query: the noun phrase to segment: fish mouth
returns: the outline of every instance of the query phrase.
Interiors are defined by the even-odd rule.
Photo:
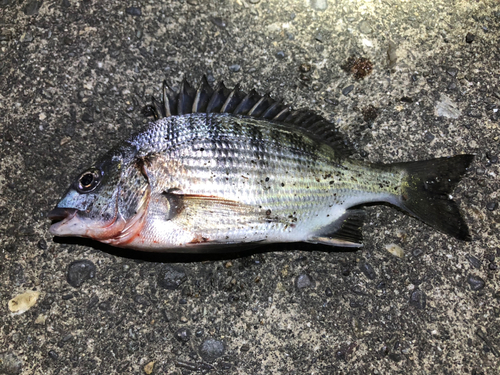
[[[130,242],[144,226],[145,221],[146,211],[144,210],[127,221],[116,212],[114,217],[110,220],[106,222],[94,221],[81,214],[82,212],[77,209],[71,208],[61,208],[57,207],[48,213],[48,218],[54,221],[49,230],[52,235],[59,237],[83,237],[90,238],[117,246],[124,246]]]
[[[48,213],[48,218],[54,222],[50,227],[49,231],[52,235],[59,236],[66,236],[73,235],[75,234],[70,234],[65,230],[70,222],[74,220],[78,211],[77,209],[69,208],[63,208],[57,207]]]
[[[93,220],[88,217],[85,212],[74,208],[65,208],[57,207],[48,213],[48,218],[54,221],[49,230],[52,235],[60,237],[81,237],[92,238],[101,241],[111,238],[119,234],[125,226],[125,221],[116,214],[108,221],[103,221]]]

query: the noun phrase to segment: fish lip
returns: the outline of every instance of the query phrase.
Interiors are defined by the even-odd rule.
[[[66,219],[71,218],[75,215],[78,210],[77,209],[69,208],[64,208],[56,207],[48,213],[48,219],[58,222]]]
[[[61,228],[65,228],[66,224],[75,218],[78,210],[73,208],[63,208],[57,207],[48,213],[48,218],[54,221],[49,230],[50,233],[55,236],[67,236],[71,234],[62,233]]]

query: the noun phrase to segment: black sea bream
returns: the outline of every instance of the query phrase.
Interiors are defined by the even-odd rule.
[[[295,111],[267,96],[262,96],[252,90],[248,95],[237,88],[230,90],[221,84],[213,90],[204,78],[197,91],[184,82],[177,93],[164,85],[162,103],[155,102],[148,108],[157,120],[106,154],[78,177],[48,217],[56,222],[49,228],[52,235],[87,237],[117,246],[149,251],[200,252],[246,243],[302,242],[319,243],[335,246],[361,246],[361,230],[365,213],[361,205],[369,203],[389,203],[449,235],[462,240],[470,240],[468,228],[450,194],[472,160],[471,155],[395,164],[373,164],[350,159],[350,149],[332,125],[320,116],[308,111]]]

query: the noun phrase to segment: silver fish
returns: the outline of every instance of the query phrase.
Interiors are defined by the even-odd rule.
[[[450,194],[473,159],[471,155],[395,164],[372,164],[348,158],[352,152],[339,133],[324,118],[309,111],[295,111],[267,96],[261,96],[253,90],[247,94],[237,87],[230,91],[221,83],[213,90],[204,78],[198,89],[194,90],[184,81],[177,93],[164,84],[162,101],[148,107],[148,112],[154,115],[156,120],[105,155],[77,178],[48,217],[56,222],[49,228],[52,235],[87,237],[116,246],[148,251],[181,252],[199,252],[247,243],[303,242],[352,247],[362,246],[362,228],[365,212],[362,205],[369,203],[389,203],[445,233],[461,240],[471,240],[467,226]]]

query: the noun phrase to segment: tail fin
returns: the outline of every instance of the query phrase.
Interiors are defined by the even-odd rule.
[[[458,206],[449,196],[453,191],[473,159],[474,155],[457,155],[459,156],[406,163],[399,163],[391,165],[406,171],[406,177],[403,178],[398,206],[424,222],[440,231],[461,240],[470,241],[471,237],[467,226],[460,213]]]

